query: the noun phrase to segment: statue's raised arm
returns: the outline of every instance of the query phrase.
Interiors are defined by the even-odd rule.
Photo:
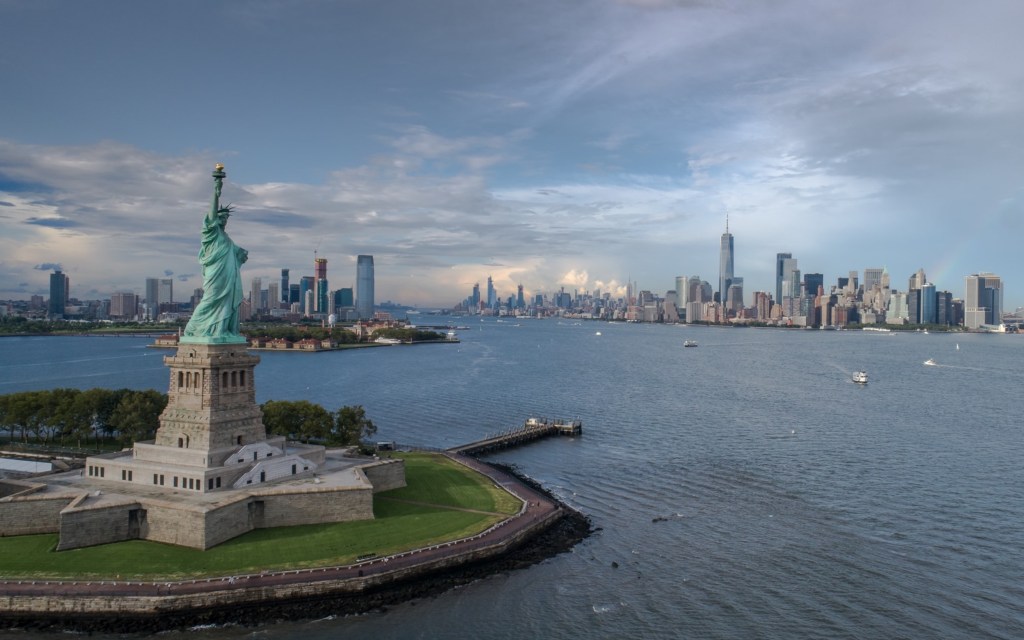
[[[226,344],[245,343],[245,339],[239,332],[239,306],[243,298],[240,267],[247,259],[247,252],[233,243],[226,231],[226,225],[232,209],[230,205],[222,207],[220,203],[223,181],[226,176],[223,164],[217,164],[212,174],[214,181],[214,193],[210,210],[205,218],[202,233],[202,244],[199,254],[199,261],[203,268],[203,295],[190,320],[181,339],[182,343]]]

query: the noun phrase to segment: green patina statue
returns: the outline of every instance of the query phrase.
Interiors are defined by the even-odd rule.
[[[216,344],[246,343],[246,339],[239,332],[239,306],[243,299],[240,267],[247,259],[247,251],[234,243],[225,231],[226,224],[231,211],[231,205],[221,207],[219,202],[225,173],[223,164],[217,164],[212,175],[216,184],[210,211],[205,218],[202,234],[202,244],[199,254],[199,261],[203,268],[203,295],[188,324],[181,339],[181,343]]]

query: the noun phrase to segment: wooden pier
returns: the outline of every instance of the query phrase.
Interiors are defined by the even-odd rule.
[[[530,418],[520,427],[489,436],[481,440],[449,449],[448,453],[472,456],[480,455],[502,449],[521,445],[554,435],[578,436],[582,434],[582,422],[578,419],[567,421],[558,419],[552,420],[537,418]]]

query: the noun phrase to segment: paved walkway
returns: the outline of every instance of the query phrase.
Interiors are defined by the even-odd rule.
[[[387,574],[453,556],[491,547],[505,541],[549,518],[561,509],[557,503],[506,472],[468,457],[445,453],[449,458],[489,477],[497,484],[525,502],[520,513],[498,523],[481,533],[470,537],[388,556],[378,557],[349,565],[309,569],[264,572],[256,574],[170,582],[110,581],[0,580],[0,596],[60,595],[65,596],[173,596],[239,589],[249,589],[324,581],[334,581]]]

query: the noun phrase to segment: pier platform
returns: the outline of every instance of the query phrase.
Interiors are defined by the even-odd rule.
[[[449,449],[448,453],[459,455],[475,456],[531,442],[554,435],[578,436],[582,434],[582,421],[578,419],[572,420],[537,418],[529,418],[524,422],[523,426],[500,433],[492,435],[477,441]]]

